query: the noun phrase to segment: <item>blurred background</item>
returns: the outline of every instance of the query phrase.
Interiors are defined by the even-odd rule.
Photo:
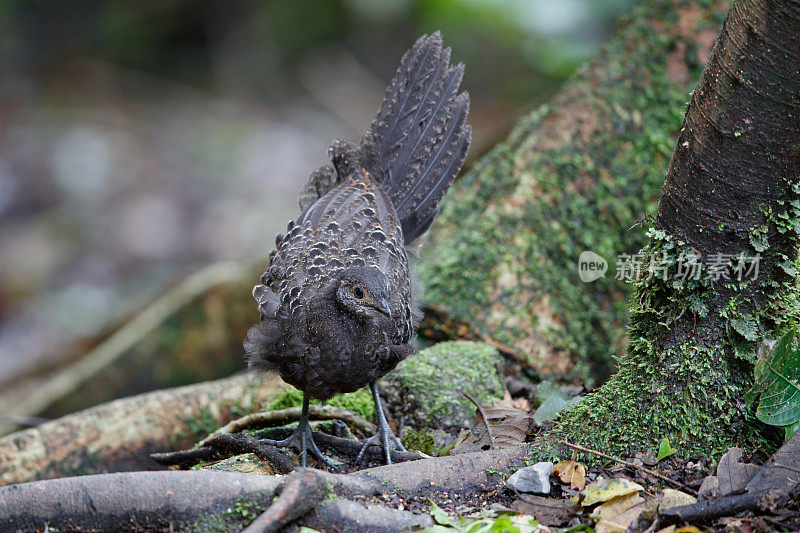
[[[593,54],[634,0],[278,0],[274,1],[112,0],[0,0],[0,416],[8,415],[49,382],[30,379],[92,349],[101,339],[189,274],[221,260],[250,265],[265,261],[275,235],[297,211],[296,194],[312,169],[326,163],[326,149],[333,137],[357,140],[372,119],[401,55],[419,35],[440,29],[456,60],[468,65],[462,87],[470,92],[474,140],[467,165],[505,135],[522,113],[551,97],[576,68]],[[144,363],[128,370],[139,375],[138,385],[119,394],[155,388],[153,365]],[[216,377],[244,366],[236,352],[234,363],[211,370],[204,377]],[[25,415],[44,411],[48,400],[20,409]],[[193,381],[196,375],[178,375],[166,381],[171,384]],[[85,404],[88,400],[47,413],[51,417]]]

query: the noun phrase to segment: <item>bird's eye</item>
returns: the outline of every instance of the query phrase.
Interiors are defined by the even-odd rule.
[[[352,292],[353,296],[357,299],[359,300],[363,299],[365,295],[363,289],[359,287],[355,287]]]

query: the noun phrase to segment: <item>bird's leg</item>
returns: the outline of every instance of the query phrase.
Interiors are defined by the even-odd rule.
[[[391,464],[390,447],[390,440],[393,441],[394,447],[400,451],[406,451],[403,445],[393,432],[386,419],[383,409],[383,405],[377,387],[377,381],[373,381],[369,386],[373,397],[378,419],[378,428],[377,433],[366,441],[362,447],[356,459],[356,464],[360,461],[368,446],[379,441],[383,447],[384,451],[386,464]]]
[[[296,430],[287,438],[282,440],[264,439],[260,439],[263,443],[279,447],[293,447],[300,452],[300,462],[302,467],[306,467],[306,458],[308,450],[316,458],[330,467],[335,468],[335,465],[320,452],[313,439],[312,432],[308,419],[309,407],[309,396],[304,393],[301,417]]]

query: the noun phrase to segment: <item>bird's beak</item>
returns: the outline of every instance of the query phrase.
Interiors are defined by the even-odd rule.
[[[374,308],[383,314],[390,318],[392,317],[391,312],[388,301],[386,299],[382,299],[375,303]]]

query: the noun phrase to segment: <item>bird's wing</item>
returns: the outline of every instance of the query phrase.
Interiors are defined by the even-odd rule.
[[[339,246],[343,248],[351,247],[358,243],[383,242],[389,239],[400,239],[400,224],[392,204],[380,186],[366,171],[361,170],[320,198],[306,210],[299,222],[300,225],[309,224],[320,238],[329,235],[336,238]]]

